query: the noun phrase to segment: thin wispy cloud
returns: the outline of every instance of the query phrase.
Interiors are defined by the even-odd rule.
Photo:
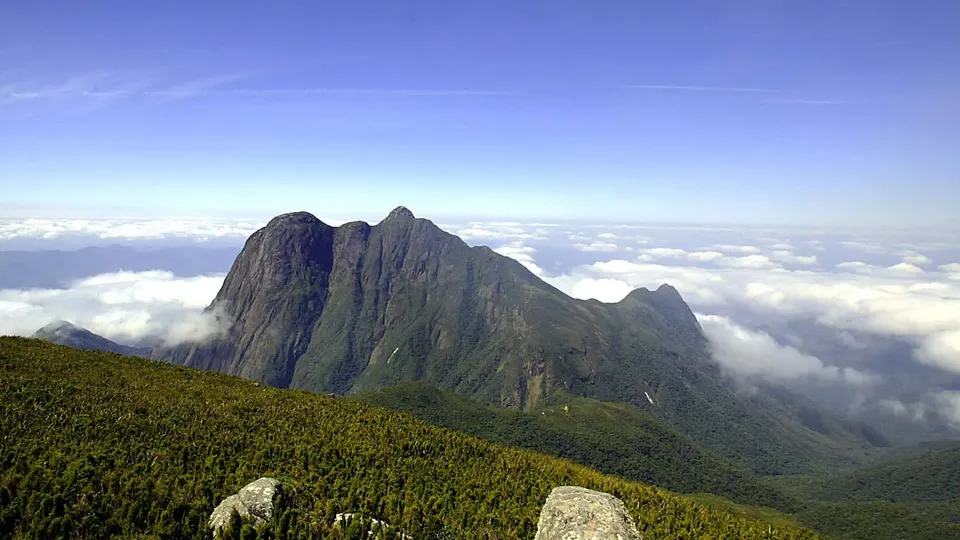
[[[757,87],[717,86],[701,85],[643,84],[629,86],[635,90],[669,92],[713,93],[724,94],[782,94],[786,92],[780,89]],[[847,102],[833,99],[820,99],[785,97],[772,97],[761,100],[762,103],[777,104],[822,106],[847,104]]]
[[[23,103],[45,103],[83,107],[97,107],[117,100],[139,98],[166,101],[175,101],[208,97],[232,97],[271,98],[324,96],[389,97],[453,97],[510,95],[508,91],[464,88],[405,88],[269,87],[235,87],[236,83],[251,78],[251,73],[226,73],[170,82],[162,80],[156,72],[138,71],[118,71],[102,70],[78,74],[63,80],[50,82],[31,79],[25,79],[9,82],[0,81],[0,105],[11,105]]]
[[[8,82],[0,84],[0,104],[6,104],[35,101],[45,101],[60,103],[77,100],[104,102],[141,93],[157,81],[157,72],[142,70],[96,70],[78,74],[56,81],[39,81],[35,79],[28,79]]]
[[[412,97],[449,96],[492,96],[509,95],[511,92],[492,90],[466,89],[418,89],[398,88],[394,89],[388,88],[251,88],[247,89],[234,89],[221,93],[233,95],[257,97],[280,96],[342,95],[357,96],[408,96]]]
[[[838,105],[844,105],[849,103],[845,101],[826,99],[806,99],[788,98],[786,99],[768,99],[763,101],[764,103],[779,104],[811,105],[816,106],[821,105],[825,106]]]
[[[154,96],[169,99],[187,99],[209,94],[226,85],[248,78],[250,74],[238,73],[233,74],[225,74],[210,76],[182,82],[173,85],[167,88],[145,91],[143,95]]]
[[[648,84],[640,84],[636,85],[632,85],[628,88],[639,90],[668,91],[714,92],[723,93],[777,93],[781,91],[777,89],[750,87],[709,86],[685,85]]]

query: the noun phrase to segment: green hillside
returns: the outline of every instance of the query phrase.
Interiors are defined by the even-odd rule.
[[[789,512],[797,509],[797,503],[735,464],[698,447],[652,414],[625,404],[606,403],[562,393],[552,398],[545,409],[529,412],[488,407],[464,397],[421,383],[407,383],[355,396],[359,400],[410,414],[433,424],[461,431],[497,443],[524,448],[569,459],[607,473],[685,493],[705,492],[721,495],[742,504],[776,507]]]
[[[814,501],[798,514],[801,522],[837,539],[849,540],[960,539],[960,498],[954,501],[930,503],[896,503],[884,501],[831,503]]]
[[[858,469],[827,475],[778,477],[774,479],[776,485],[796,497],[808,500],[799,516],[805,524],[839,538],[873,540],[880,538],[960,538],[960,442],[925,445],[897,450],[886,460]]]
[[[113,535],[165,538],[210,537],[204,523],[214,505],[251,480],[265,475],[281,478],[292,493],[287,504],[259,534],[261,538],[338,538],[330,529],[335,513],[357,511],[383,519],[416,538],[533,538],[540,507],[552,487],[573,484],[606,491],[622,498],[646,538],[813,538],[811,532],[782,528],[716,511],[664,491],[601,474],[571,462],[493,444],[354,401],[266,387],[242,379],[107,353],[86,352],[23,338],[0,338],[0,471],[0,535],[7,537],[105,537]]]
[[[795,492],[811,499],[836,502],[853,501],[928,502],[950,500],[960,498],[960,443],[954,443],[945,448],[917,452],[903,451],[900,455],[870,466],[833,475],[810,477],[795,477],[781,481]]]

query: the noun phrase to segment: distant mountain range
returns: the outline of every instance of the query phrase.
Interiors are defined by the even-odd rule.
[[[151,349],[124,345],[115,342],[63,320],[53,322],[36,331],[32,337],[83,350],[113,352],[128,355],[149,358],[151,354]]]

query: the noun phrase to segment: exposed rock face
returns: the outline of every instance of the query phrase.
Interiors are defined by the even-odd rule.
[[[564,486],[553,489],[541,511],[535,540],[643,540],[632,519],[628,514],[622,501],[609,494],[574,486]]]
[[[650,292],[611,305],[573,299],[536,277],[524,266],[485,247],[472,247],[401,206],[376,225],[352,221],[334,229],[306,212],[279,215],[248,239],[210,309],[219,308],[232,323],[229,333],[208,342],[156,351],[154,357],[173,363],[234,374],[274,386],[346,393],[368,390],[408,380],[425,380],[493,404],[530,409],[557,388],[602,398],[629,385],[621,381],[624,370],[645,370],[654,361],[673,363],[675,357],[706,359],[705,343],[692,313],[675,290]],[[660,309],[677,315],[676,320],[661,315]],[[642,393],[631,397],[647,403]]]
[[[282,495],[282,490],[279,481],[273,478],[263,477],[244,486],[239,492],[224,499],[211,514],[208,522],[214,536],[222,528],[228,524],[233,513],[235,511],[242,517],[253,516],[258,524],[270,520],[273,514],[275,504]]]

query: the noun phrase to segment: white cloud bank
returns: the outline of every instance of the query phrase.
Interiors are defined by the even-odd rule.
[[[960,391],[942,391],[933,396],[936,408],[940,413],[945,415],[954,425],[960,426]]]
[[[181,279],[166,271],[122,272],[99,275],[74,282],[68,289],[0,290],[0,335],[30,335],[41,327],[55,320],[65,320],[113,340],[129,343],[148,336],[159,336],[169,344],[191,341],[201,341],[224,330],[227,323],[219,313],[204,313],[203,309],[211,303],[223,282],[224,275],[200,276]]]
[[[901,262],[914,265],[924,265],[932,263],[932,260],[928,257],[924,255],[920,254],[915,254],[904,256]]]
[[[713,358],[724,368],[735,375],[749,379],[758,379],[775,382],[807,377],[835,381],[841,381],[858,385],[867,384],[872,381],[872,377],[854,369],[828,366],[817,357],[805,354],[790,346],[781,345],[769,335],[763,332],[749,330],[738,325],[726,317],[712,315],[696,314],[710,345]]]
[[[695,251],[688,251],[683,249],[667,247],[658,247],[639,250],[638,260],[642,262],[652,262],[658,260],[685,260],[731,268],[766,269],[780,268],[781,264],[802,265],[812,265],[817,263],[817,256],[801,256],[787,250],[776,250],[766,254],[759,254],[759,249],[752,246],[740,246],[720,245]],[[732,255],[727,253],[737,253]]]
[[[935,412],[945,418],[948,422],[956,427],[960,427],[960,391],[945,390],[926,394],[920,401],[908,403],[895,399],[880,400],[880,405],[896,415],[914,421],[922,419],[929,412]]]
[[[534,262],[533,255],[536,251],[533,247],[526,246],[521,242],[515,242],[493,249],[497,253],[512,258],[523,265],[535,275],[540,276],[544,276],[544,270]]]
[[[215,239],[232,238],[244,239],[264,225],[266,221],[238,220],[179,219],[136,220],[110,219],[49,219],[31,218],[19,220],[0,220],[0,240],[29,239],[54,240],[72,237],[92,237],[104,240],[153,240],[173,238],[188,238],[202,241]]]
[[[549,232],[542,227],[552,227],[552,224],[527,224],[516,222],[471,222],[465,225],[451,225],[444,227],[449,229],[451,233],[468,242],[475,240],[523,240],[544,239]]]
[[[737,266],[728,263],[727,268],[704,268],[684,265],[682,260],[676,260],[675,265],[656,264],[642,261],[611,260],[578,267],[565,275],[546,278],[555,286],[575,297],[615,302],[637,287],[655,287],[662,283],[669,283],[679,289],[686,300],[701,310],[708,312],[713,308],[734,307],[758,313],[775,313],[789,317],[808,317],[839,330],[854,330],[909,339],[916,345],[915,358],[921,362],[960,373],[960,282],[951,278],[951,273],[916,272],[885,269],[881,272],[835,273],[767,267],[763,259],[751,259]],[[843,263],[840,268],[856,270],[868,266],[862,263]],[[943,270],[954,270],[951,265]]]
[[[619,251],[622,249],[614,243],[607,241],[592,241],[594,242],[584,243],[584,242],[573,244],[573,248],[585,252],[612,252]]]

